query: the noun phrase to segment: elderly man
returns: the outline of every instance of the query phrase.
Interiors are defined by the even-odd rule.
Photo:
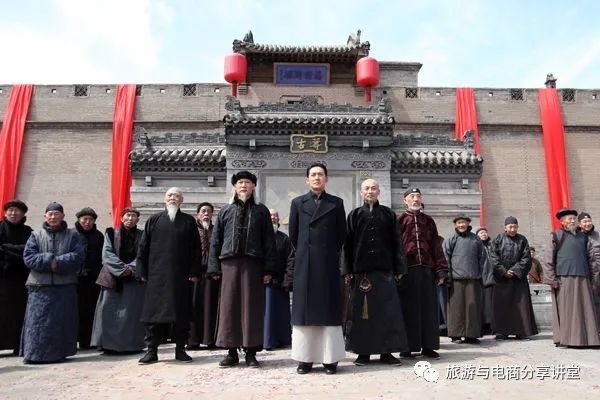
[[[353,364],[360,366],[369,364],[371,354],[379,354],[381,363],[400,366],[401,361],[390,353],[408,351],[408,345],[403,315],[396,284],[407,272],[400,232],[396,231],[396,216],[391,209],[380,204],[378,200],[380,192],[378,181],[367,179],[361,183],[360,193],[364,202],[362,206],[351,211],[347,219],[347,234],[344,246],[344,261],[342,271],[347,285],[351,285],[350,303],[346,325],[346,350],[359,354]]]
[[[346,234],[345,210],[342,199],[324,192],[328,181],[327,168],[323,163],[315,163],[306,168],[306,182],[309,187],[309,192],[292,200],[289,218],[289,233],[292,244],[296,250],[293,271],[292,340],[292,359],[298,361],[297,373],[304,374],[311,372],[313,363],[323,363],[327,374],[335,374],[337,370],[337,363],[345,357],[345,353],[342,326],[342,288],[340,276],[340,257]]]
[[[85,207],[76,213],[77,220],[75,223],[75,227],[80,236],[80,240],[85,250],[85,260],[78,274],[78,283],[77,287],[78,295],[79,325],[79,334],[78,341],[80,349],[86,349],[90,347],[90,343],[96,305],[100,292],[100,287],[95,283],[102,266],[102,251],[104,243],[104,236],[96,227],[97,214],[91,207]]]
[[[463,337],[465,343],[474,344],[479,344],[479,338],[482,333],[483,301],[482,290],[483,286],[489,286],[493,280],[486,250],[483,244],[475,234],[471,232],[472,228],[470,224],[471,220],[468,216],[461,215],[454,218],[455,233],[443,242],[444,253],[448,262],[451,284],[449,290],[448,317],[448,336],[456,343],[460,342]]]
[[[144,326],[140,321],[144,299],[145,287],[142,283],[136,265],[137,251],[143,232],[137,228],[140,212],[133,208],[125,208],[121,213],[121,226],[115,229],[110,227],[106,230],[102,257],[104,266],[96,282],[102,289],[97,303],[93,327],[91,344],[103,350],[106,354],[126,352],[141,352],[144,348]]]
[[[221,290],[216,345],[228,349],[228,353],[219,364],[220,367],[232,367],[239,364],[237,348],[242,346],[245,351],[245,365],[254,368],[259,367],[255,352],[262,350],[263,340],[264,298],[264,284],[270,283],[275,272],[275,256],[274,235],[268,208],[264,205],[257,202],[254,193],[257,180],[255,175],[247,171],[241,171],[232,175],[231,182],[234,188],[232,202],[222,208],[217,218],[213,232],[209,261],[208,275],[221,278]]]
[[[212,279],[204,275],[202,279],[198,282],[194,283],[193,302],[193,313],[188,350],[200,350],[200,344],[206,345],[208,350],[215,348],[215,339],[219,297],[220,293],[220,280]],[[214,227],[213,225],[212,218],[214,211],[214,207],[211,203],[203,202],[197,206],[196,215],[196,219],[202,247],[202,272],[205,273],[207,269],[211,238]]]
[[[538,333],[533,310],[527,276],[531,266],[531,256],[528,242],[525,236],[518,233],[518,222],[515,217],[510,216],[505,219],[505,232],[496,236],[491,243],[490,260],[492,264],[496,283],[494,287],[493,300],[492,330],[496,333],[496,340],[505,340],[510,335],[515,335],[517,339],[525,339]]]
[[[147,220],[139,248],[137,263],[138,272],[143,280],[147,283],[141,321],[146,324],[146,342],[149,350],[139,361],[141,365],[158,362],[157,349],[159,345],[168,335],[168,330],[172,327],[176,343],[175,360],[191,363],[192,359],[184,350],[189,334],[192,302],[191,297],[192,290],[191,281],[197,281],[201,273],[201,248],[200,239],[194,217],[184,213],[179,209],[184,199],[181,189],[173,187],[166,192],[164,201],[167,209],[153,215]]]
[[[591,283],[592,271],[597,270],[600,261],[594,252],[593,244],[586,235],[578,229],[576,210],[565,208],[556,212],[556,218],[560,220],[562,227],[553,233],[550,249],[544,263],[544,282],[549,284],[553,291],[553,340],[556,346],[577,347],[600,346],[600,339],[598,335],[598,327]]]
[[[293,250],[289,236],[279,230],[279,213],[274,209],[270,209],[271,220],[275,236],[276,260],[276,276],[270,284],[265,285],[265,308],[264,331],[264,337],[263,346],[268,350],[285,347],[291,345],[291,322],[289,289],[282,287],[287,269],[288,261],[293,255]]]
[[[579,225],[582,232],[588,237],[588,241],[591,243],[596,260],[600,259],[600,233],[596,231],[590,214],[586,212],[581,212],[578,217]],[[592,284],[594,295],[597,318],[599,325],[599,331],[600,329],[600,268],[596,267],[595,271],[593,271]]]
[[[24,363],[49,363],[62,361],[67,357],[75,354],[77,350],[78,322],[77,299],[77,274],[84,262],[85,252],[76,231],[68,228],[64,218],[64,210],[61,204],[55,202],[48,204],[44,215],[45,221],[41,229],[32,233],[27,242],[24,251],[25,264],[31,270],[26,283],[29,293],[22,334],[20,355],[24,357]]]
[[[402,357],[413,358],[412,352],[420,351],[423,356],[434,359],[440,359],[439,355],[435,350],[439,349],[439,315],[436,285],[443,285],[448,283],[448,266],[444,256],[435,221],[422,211],[422,194],[418,188],[409,188],[404,194],[406,209],[398,218],[397,229],[402,235],[402,241],[407,259],[408,273],[406,277],[402,279],[399,288],[400,297],[407,328],[409,347],[409,351],[400,353]]]
[[[32,230],[29,226],[25,225],[26,219],[25,215],[28,209],[27,205],[19,200],[12,200],[3,205],[4,220],[0,221],[0,327],[0,350],[8,349],[13,350],[13,355],[18,355],[21,332],[27,299],[25,284],[29,272],[23,261],[23,250]]]

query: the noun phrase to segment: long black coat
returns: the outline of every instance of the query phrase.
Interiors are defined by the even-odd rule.
[[[146,222],[138,253],[137,268],[140,274],[147,282],[144,304],[141,321],[147,323],[157,323],[188,322],[191,317],[191,286],[190,277],[196,277],[200,276],[202,256],[200,239],[195,219],[191,216],[178,210],[174,223],[170,220],[167,212],[163,211],[152,216]]]
[[[340,270],[340,256],[346,233],[345,211],[342,199],[323,192],[318,209],[311,192],[296,198],[292,201],[289,219],[289,236],[296,251],[293,276],[293,292],[292,325],[329,326],[341,325],[342,317]]]

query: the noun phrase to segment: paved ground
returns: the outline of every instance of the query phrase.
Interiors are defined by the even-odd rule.
[[[190,365],[173,361],[173,345],[162,346],[159,351],[160,363],[143,367],[137,364],[138,355],[122,356],[106,356],[93,351],[83,351],[66,363],[40,366],[23,365],[20,359],[0,352],[0,399],[182,399],[319,399],[335,397],[341,399],[387,399],[391,398],[426,399],[526,399],[534,397],[541,399],[564,399],[568,394],[571,400],[600,399],[600,350],[579,350],[554,348],[550,333],[546,331],[530,341],[513,341],[497,342],[489,336],[484,338],[481,345],[454,344],[442,337],[441,360],[431,361],[432,369],[424,373],[429,380],[435,377],[434,369],[440,374],[438,382],[428,382],[415,374],[414,367],[422,358],[406,361],[399,368],[374,364],[367,367],[357,367],[352,364],[354,356],[348,353],[336,376],[327,376],[321,367],[302,377],[295,373],[295,363],[289,359],[289,350],[260,353],[258,358],[262,363],[262,369],[239,367],[224,370],[216,367],[224,351],[207,351],[189,352],[195,359]],[[455,372],[458,378],[450,379]]]

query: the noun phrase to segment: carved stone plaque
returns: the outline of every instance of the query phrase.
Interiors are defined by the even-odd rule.
[[[290,153],[315,153],[324,154],[328,152],[328,136],[321,134],[312,135],[302,134],[292,134],[290,137]]]

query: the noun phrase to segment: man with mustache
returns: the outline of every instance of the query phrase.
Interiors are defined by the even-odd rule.
[[[551,285],[553,292],[553,340],[556,346],[577,347],[600,346],[600,342],[591,282],[592,271],[597,270],[600,261],[594,251],[593,246],[586,235],[578,229],[576,210],[565,208],[557,211],[556,218],[560,220],[562,228],[552,233],[552,242],[544,264],[544,282]]]
[[[201,272],[202,253],[199,235],[194,217],[181,211],[180,206],[184,199],[181,189],[172,186],[165,194],[165,210],[151,216],[146,222],[138,252],[137,267],[143,281],[147,282],[141,321],[146,324],[146,340],[148,347],[147,353],[139,360],[139,364],[150,364],[158,361],[157,348],[168,335],[169,329],[172,327],[176,344],[175,359],[184,362],[191,362],[192,358],[184,351],[189,334],[192,302],[191,297],[191,281],[198,282]]]

